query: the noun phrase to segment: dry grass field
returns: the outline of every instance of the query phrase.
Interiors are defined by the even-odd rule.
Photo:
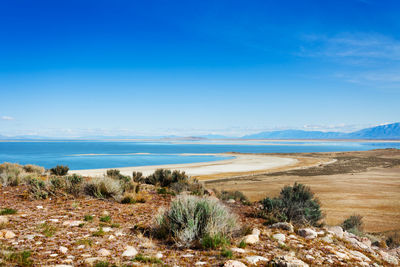
[[[208,187],[215,188],[219,190],[239,190],[246,194],[253,201],[259,200],[267,196],[277,196],[283,186],[292,184],[296,181],[310,186],[320,200],[326,216],[325,220],[327,224],[332,225],[340,224],[344,219],[353,214],[359,214],[364,216],[365,230],[371,232],[400,231],[400,150],[391,149],[360,152],[313,153],[290,154],[291,157],[303,157],[317,158],[323,161],[337,159],[334,163],[312,167],[253,175],[230,178],[223,178],[211,181],[207,181]]]

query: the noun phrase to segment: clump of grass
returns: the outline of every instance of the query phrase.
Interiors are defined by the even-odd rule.
[[[16,266],[24,266],[22,267],[28,266],[32,266],[33,264],[33,262],[31,258],[30,260],[31,254],[31,252],[27,250],[19,252],[13,252],[4,257],[6,261],[8,261],[12,262],[16,264]]]
[[[103,222],[107,223],[111,221],[111,216],[107,215],[100,217],[100,221]]]
[[[75,196],[78,196],[80,193],[81,195],[82,189],[83,177],[79,175],[75,174],[71,174],[73,175],[66,176],[65,179],[65,188],[66,192]]]
[[[218,234],[211,236],[207,235],[201,239],[201,244],[202,248],[207,249],[215,249],[221,247],[223,247],[230,244],[230,243],[229,239],[224,236],[220,234]]]
[[[141,254],[137,254],[133,260],[134,261],[140,262],[146,264],[162,264],[162,261],[159,259],[155,257],[153,257],[145,256]]]
[[[238,247],[243,249],[246,248],[247,245],[245,241],[243,240],[241,240],[241,241],[238,246]]]
[[[301,225],[318,225],[318,223],[323,217],[318,199],[315,198],[310,188],[302,184],[296,183],[292,186],[285,186],[281,191],[279,197],[273,198],[272,199],[268,197],[261,201],[262,209],[260,215],[268,220],[268,223],[273,223],[281,221],[290,222]]]
[[[5,208],[1,210],[0,211],[0,215],[9,215],[16,214],[17,212],[17,210],[10,208]]]
[[[108,267],[110,266],[109,262],[103,261],[99,261],[95,263],[94,266],[95,267]]]
[[[58,229],[54,226],[47,223],[43,223],[38,226],[40,232],[47,237],[52,237],[55,233],[57,230]]]
[[[220,255],[223,257],[230,259],[233,257],[233,252],[229,249],[225,248],[224,247],[221,251]]]
[[[113,228],[119,228],[120,226],[120,224],[116,223],[112,223],[111,226]]]
[[[59,176],[63,176],[67,174],[69,170],[69,167],[67,166],[61,165],[57,165],[57,166],[50,169],[50,173],[53,175]]]
[[[97,177],[93,178],[84,185],[84,193],[92,197],[104,199],[105,198],[113,198],[117,199],[118,198],[122,195],[123,189],[120,182],[114,179],[107,177]]]
[[[188,195],[181,195],[172,201],[169,209],[161,212],[157,218],[158,230],[160,237],[169,238],[174,241],[179,246],[188,247],[193,245],[196,240],[201,240],[207,237],[213,237],[220,235],[229,238],[232,233],[238,229],[238,224],[236,216],[225,206],[216,199],[208,198],[204,198]]]
[[[84,221],[88,221],[89,222],[93,221],[93,216],[91,215],[85,215],[84,217]]]
[[[101,226],[100,228],[99,226],[99,230],[93,233],[92,235],[96,237],[104,236],[106,234]]]
[[[399,232],[395,232],[391,234],[390,234],[385,241],[387,247],[392,248],[390,249],[400,247],[400,236]]]

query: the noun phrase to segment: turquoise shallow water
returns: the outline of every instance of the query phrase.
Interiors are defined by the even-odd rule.
[[[229,157],[206,155],[181,155],[185,153],[194,153],[198,154],[232,152],[259,153],[281,153],[314,152],[355,151],[359,151],[382,148],[400,148],[400,143],[378,142],[340,142],[336,141],[328,142],[309,142],[259,141],[255,142],[249,141],[234,142],[230,141],[221,141],[201,143],[195,141],[182,143],[164,142],[146,142],[82,141],[55,141],[27,142],[0,142],[0,162],[14,162],[22,164],[35,164],[50,168],[59,164],[67,165],[72,169],[114,168],[119,167],[190,163],[228,159]],[[139,154],[127,155],[131,153],[150,153],[148,154]],[[83,155],[85,154],[106,154],[104,155]]]

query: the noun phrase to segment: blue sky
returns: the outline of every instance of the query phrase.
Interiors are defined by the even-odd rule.
[[[368,126],[398,121],[400,117],[400,1],[363,0],[309,1],[207,1],[122,1],[40,1],[4,0],[0,2],[0,135],[19,135],[32,134],[52,136],[203,134],[209,133],[239,135],[266,130],[293,128],[315,130],[351,131]]]

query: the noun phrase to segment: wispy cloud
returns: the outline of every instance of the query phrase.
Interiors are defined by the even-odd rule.
[[[334,36],[318,35],[306,35],[302,37],[304,42],[300,49],[299,56],[312,57],[325,57],[337,59],[349,59],[343,62],[346,63],[354,63],[359,62],[372,63],[372,61],[388,60],[391,61],[400,61],[400,41],[384,35],[377,34],[355,33],[343,33]]]
[[[14,118],[10,116],[1,116],[0,119],[3,120],[9,121],[14,120]]]

